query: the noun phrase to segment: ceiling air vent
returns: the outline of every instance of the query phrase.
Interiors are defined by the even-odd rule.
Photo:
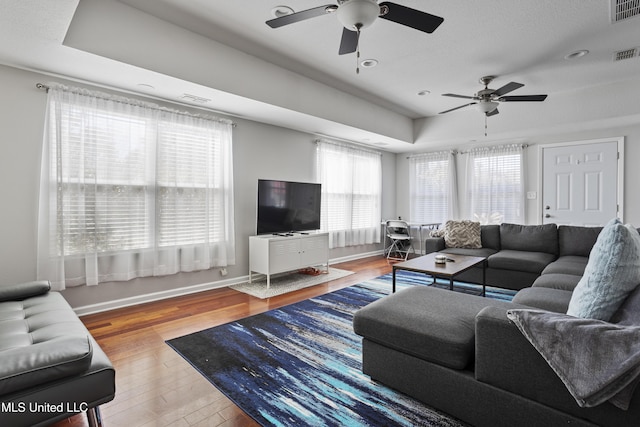
[[[611,0],[611,19],[613,23],[622,21],[636,17],[640,15],[640,0]]]
[[[627,49],[615,52],[614,57],[614,61],[619,61],[634,58],[638,56],[640,49],[640,48],[636,47],[635,48]]]
[[[179,97],[180,99],[191,102],[202,104],[204,104],[210,101],[211,101],[211,99],[200,97],[195,95],[187,94],[185,93]]]

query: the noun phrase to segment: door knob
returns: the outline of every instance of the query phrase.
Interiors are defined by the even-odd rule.
[[[551,216],[551,215],[547,213],[546,215],[545,213],[545,218],[550,218]]]
[[[548,205],[546,205],[545,208],[545,210],[550,210],[550,206]]]

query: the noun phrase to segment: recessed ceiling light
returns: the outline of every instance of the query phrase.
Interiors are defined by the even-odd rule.
[[[374,59],[365,59],[361,61],[360,65],[364,68],[370,68],[374,67],[379,64],[378,60]]]
[[[564,56],[564,59],[569,60],[577,59],[587,55],[590,52],[587,50],[578,50],[573,52],[572,52]]]
[[[136,85],[141,88],[153,90],[156,88],[150,84],[140,83]]]
[[[430,94],[432,92],[429,90],[422,90],[417,93],[420,96],[425,96]]]
[[[293,9],[287,6],[276,6],[271,11],[271,15],[275,18],[277,18],[288,15],[295,13]]]

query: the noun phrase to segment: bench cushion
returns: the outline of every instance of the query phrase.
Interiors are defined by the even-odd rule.
[[[0,358],[2,362],[0,368],[0,395],[3,395],[87,371],[92,361],[92,344],[86,329],[61,295],[56,292],[50,292],[45,294],[19,301],[10,301],[0,302]]]
[[[473,359],[475,340],[475,315],[485,307],[490,305],[509,307],[511,303],[430,287],[417,286],[403,290],[370,304],[356,312],[353,323],[357,334],[377,343],[431,362],[455,369],[465,369]]]

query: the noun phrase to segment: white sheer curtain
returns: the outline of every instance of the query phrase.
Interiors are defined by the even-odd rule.
[[[469,218],[485,224],[491,223],[498,224],[503,222],[516,223],[524,223],[524,146],[519,144],[478,148],[470,150],[467,157],[467,187],[469,202]]]
[[[457,219],[458,215],[456,157],[453,151],[435,152],[409,156],[409,181],[410,203],[410,221],[418,223],[439,223],[443,224],[449,219]]]
[[[382,168],[381,153],[350,145],[321,140],[317,144],[317,179],[322,185],[321,230],[329,232],[329,248],[376,243],[380,243]]]
[[[101,282],[129,280],[136,277],[173,274],[235,264],[235,250],[233,214],[232,125],[230,121],[170,110],[153,104],[93,91],[56,85],[49,88],[42,158],[38,242],[38,278],[50,280],[55,289],[81,285],[95,285]]]

